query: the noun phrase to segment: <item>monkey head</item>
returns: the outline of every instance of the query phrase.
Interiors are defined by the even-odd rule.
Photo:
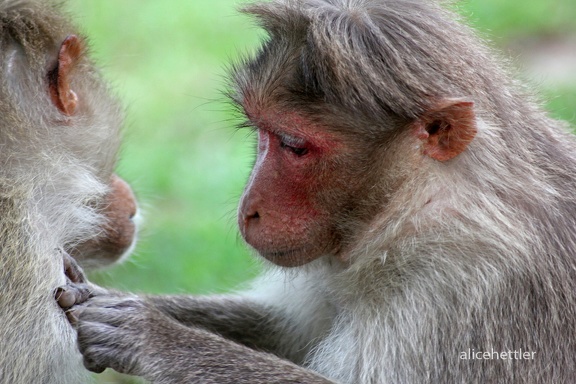
[[[122,110],[89,58],[84,39],[69,33],[74,28],[55,15],[59,22],[50,22],[50,18],[36,21],[35,30],[27,24],[27,10],[14,7],[14,13],[11,23],[4,24],[3,58],[1,62],[0,103],[0,124],[2,131],[0,138],[2,168],[0,172],[2,195],[18,204],[22,212],[33,208],[33,226],[31,244],[41,243],[52,249],[62,249],[74,256],[84,266],[101,266],[117,261],[131,248],[136,236],[135,216],[136,212],[136,201],[128,184],[113,173],[120,144],[120,131],[123,121]]]
[[[302,265],[324,255],[339,256],[354,239],[355,234],[387,203],[387,197],[398,185],[409,168],[394,169],[384,163],[388,160],[398,161],[398,149],[414,149],[415,155],[441,162],[448,161],[462,152],[473,139],[476,131],[472,103],[456,100],[447,100],[405,128],[403,137],[395,137],[396,147],[386,155],[380,153],[392,143],[375,146],[382,151],[374,152],[374,146],[334,131],[296,113],[271,114],[267,111],[256,111],[246,102],[250,122],[256,127],[258,138],[256,161],[239,206],[239,226],[244,239],[264,257],[277,265],[289,267]]]
[[[359,249],[353,245],[366,233],[371,221],[389,211],[392,198],[406,181],[434,164],[452,160],[465,150],[476,136],[476,121],[473,102],[463,98],[453,98],[446,95],[420,96],[422,92],[407,100],[402,110],[392,104],[401,97],[410,96],[407,91],[394,98],[383,94],[389,90],[380,84],[365,88],[366,79],[395,69],[383,68],[377,74],[372,67],[389,64],[379,62],[379,51],[371,52],[372,46],[363,46],[371,37],[362,36],[370,29],[358,30],[358,46],[343,48],[343,52],[333,52],[340,47],[336,36],[323,36],[322,21],[312,18],[301,21],[297,36],[287,36],[287,31],[295,31],[289,20],[269,17],[278,10],[273,5],[258,4],[246,11],[262,18],[270,36],[256,55],[235,68],[232,78],[233,86],[232,99],[247,119],[244,125],[257,131],[257,153],[252,172],[239,205],[238,222],[242,236],[260,255],[277,265],[288,267],[304,265],[322,256],[334,256],[345,262],[347,249]],[[343,62],[334,63],[336,54]]]
[[[93,156],[89,159],[95,163],[95,169],[108,185],[108,189],[101,198],[89,202],[101,218],[100,227],[94,234],[81,242],[69,246],[66,250],[81,264],[86,267],[96,267],[106,265],[120,260],[131,252],[135,242],[136,232],[136,225],[134,220],[137,210],[136,200],[129,185],[115,174],[111,174],[112,164],[111,160],[116,154],[112,152],[101,159]],[[78,81],[74,78],[76,67],[82,65],[81,60],[85,49],[81,40],[76,35],[69,35],[61,44],[55,66],[47,74],[50,100],[63,117],[64,122],[74,118],[76,114],[86,114],[89,100],[83,99],[87,94],[75,89],[74,83]]]

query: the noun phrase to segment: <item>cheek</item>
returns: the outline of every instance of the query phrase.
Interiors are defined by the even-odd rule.
[[[314,191],[320,189],[316,186],[319,182],[318,177],[313,177],[314,173],[312,169],[313,159],[301,160],[285,152],[272,140],[261,140],[258,157],[243,197],[242,205],[254,214],[257,212],[260,217],[273,225],[279,220],[279,224],[287,225],[303,221],[315,219],[319,215],[318,208],[314,202]],[[267,142],[263,146],[262,141]]]
[[[283,238],[288,242],[295,242],[297,238],[304,240],[312,235],[324,220],[321,211],[315,202],[316,180],[307,176],[306,167],[296,166],[284,158],[282,152],[269,148],[260,154],[242,198],[240,205],[238,218],[241,231],[244,237],[249,243],[257,248],[266,242],[278,244]]]
[[[268,200],[270,203],[269,209],[277,211],[281,214],[297,219],[301,219],[305,217],[315,218],[319,215],[318,208],[314,202],[314,195],[312,192],[311,185],[298,176],[285,173],[279,173],[272,184],[270,184],[270,197]]]

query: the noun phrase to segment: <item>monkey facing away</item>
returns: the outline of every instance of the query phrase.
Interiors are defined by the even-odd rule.
[[[0,383],[21,384],[35,383],[74,384],[85,382],[89,372],[85,370],[76,346],[76,334],[54,300],[55,289],[67,283],[62,264],[74,281],[83,281],[70,255],[86,267],[101,266],[115,262],[129,251],[134,241],[136,204],[129,186],[122,179],[112,174],[119,143],[119,128],[122,122],[121,110],[87,56],[84,39],[77,36],[73,27],[63,18],[61,9],[45,1],[3,0],[0,4],[0,321]]]
[[[220,296],[137,296],[81,285],[67,287],[77,303],[68,313],[79,333],[79,344],[86,366],[97,372],[107,367],[162,383],[447,383],[553,383],[570,382],[576,375],[576,142],[563,123],[552,120],[509,75],[484,44],[451,12],[434,3],[414,0],[281,0],[245,6],[269,35],[258,52],[234,68],[232,98],[246,117],[246,126],[258,133],[257,156],[237,213],[240,230],[247,243],[271,263],[252,291]]]

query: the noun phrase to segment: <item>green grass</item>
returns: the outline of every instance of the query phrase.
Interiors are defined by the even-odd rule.
[[[135,255],[126,264],[90,275],[97,283],[134,291],[203,293],[225,291],[251,279],[258,271],[258,265],[239,240],[235,223],[235,206],[250,169],[252,154],[252,139],[233,128],[236,120],[224,98],[226,65],[241,53],[255,49],[260,34],[248,19],[236,12],[237,2],[230,0],[196,1],[184,0],[157,1],[153,0],[72,0],[69,7],[81,28],[90,38],[93,54],[128,111],[125,140],[118,172],[133,185],[142,204],[145,218],[140,244]],[[523,35],[550,35],[576,31],[576,6],[569,0],[547,1],[537,0],[472,0],[458,6],[485,35],[500,44]],[[555,115],[575,121],[576,90],[568,88],[560,90],[544,89],[543,93]]]

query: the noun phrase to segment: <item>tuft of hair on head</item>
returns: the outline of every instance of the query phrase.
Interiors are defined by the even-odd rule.
[[[268,34],[267,40],[256,54],[235,67],[233,78],[238,94],[235,99],[241,101],[249,98],[254,102],[265,104],[272,100],[290,104],[301,110],[314,110],[324,105],[375,121],[387,119],[392,115],[409,120],[418,118],[442,99],[466,97],[475,102],[477,106],[492,109],[505,99],[502,85],[514,86],[507,75],[492,58],[492,53],[470,29],[458,21],[462,18],[443,3],[412,0],[392,0],[384,2],[369,0],[276,0],[249,4],[243,7],[243,12],[254,17],[256,21]],[[478,68],[477,62],[483,62],[482,68]],[[457,54],[465,50],[467,55]]]

